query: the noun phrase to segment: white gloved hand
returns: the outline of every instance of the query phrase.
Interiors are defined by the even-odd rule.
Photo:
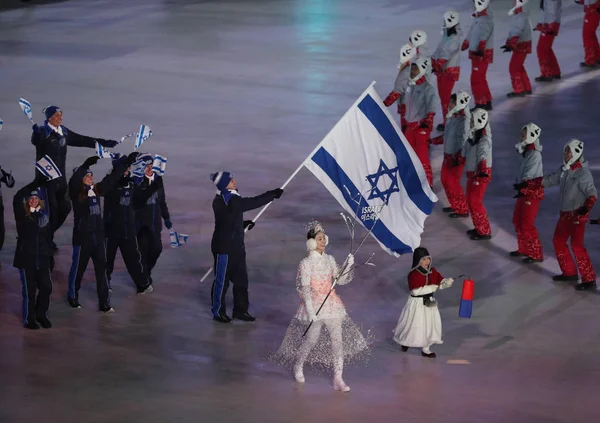
[[[452,278],[444,278],[441,282],[440,287],[443,288],[447,288],[451,287],[454,281],[454,279]]]
[[[351,268],[354,264],[354,255],[351,253],[347,256],[346,261],[347,269]]]

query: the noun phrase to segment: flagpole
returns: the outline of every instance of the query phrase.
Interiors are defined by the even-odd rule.
[[[372,81],[355,102],[350,107],[321,141],[301,163],[298,167],[284,183],[280,188],[284,189],[291,181],[302,169],[305,165],[308,160],[320,149],[323,143],[339,124],[341,120],[363,100],[369,90],[375,85],[376,81]],[[272,203],[272,201],[263,207],[257,214],[252,221],[256,222],[260,217]],[[205,274],[201,279],[200,282],[203,282],[213,270],[212,266]],[[247,229],[244,231],[247,232]]]

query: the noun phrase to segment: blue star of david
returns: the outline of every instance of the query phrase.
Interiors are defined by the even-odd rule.
[[[50,165],[46,165],[45,168],[46,170],[50,171],[54,168]]]
[[[377,172],[366,177],[372,187],[371,192],[368,198],[369,200],[379,198],[386,204],[387,204],[392,193],[399,192],[399,187],[397,177],[398,167],[390,169],[384,162],[382,159],[380,162]],[[390,184],[388,188],[382,191],[378,186],[380,178],[384,176],[385,174],[390,180]]]

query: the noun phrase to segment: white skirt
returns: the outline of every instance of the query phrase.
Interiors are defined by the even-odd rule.
[[[409,297],[407,302],[403,309],[397,324],[393,332],[393,337],[394,341],[403,346],[408,347],[423,348],[428,347],[434,344],[442,344],[442,330],[441,317],[437,306],[431,307],[426,307],[423,303],[423,298]]]

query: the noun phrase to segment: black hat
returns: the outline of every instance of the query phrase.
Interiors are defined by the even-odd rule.
[[[412,269],[417,268],[419,265],[421,259],[425,257],[430,257],[430,255],[427,249],[423,247],[419,247],[414,250],[413,257]]]

